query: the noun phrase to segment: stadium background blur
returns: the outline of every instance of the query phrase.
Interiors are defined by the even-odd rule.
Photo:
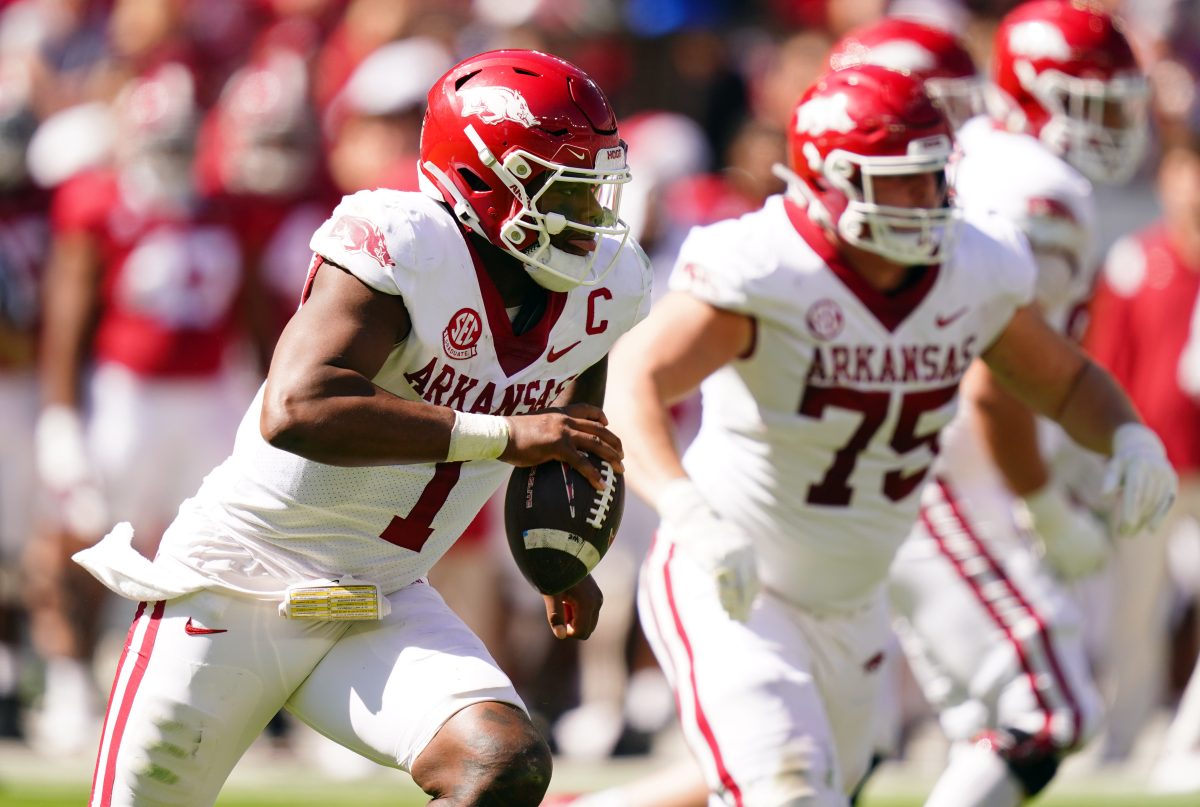
[[[994,22],[1016,3],[998,0],[131,0],[0,0],[0,478],[5,482],[0,507],[0,804],[34,803],[28,782],[85,790],[105,693],[132,607],[98,593],[62,559],[96,535],[98,515],[79,511],[36,471],[34,439],[46,372],[42,326],[50,256],[81,229],[64,197],[92,198],[86,178],[108,170],[134,184],[139,157],[170,157],[189,201],[172,224],[199,227],[217,218],[235,244],[238,268],[229,288],[216,384],[229,386],[238,416],[260,379],[274,338],[298,298],[308,264],[307,238],[342,194],[380,186],[416,190],[415,160],[425,91],[442,71],[463,55],[499,47],[536,47],[574,61],[597,80],[617,108],[635,176],[621,208],[664,278],[687,228],[751,210],[781,187],[769,168],[782,157],[785,125],[794,101],[815,76],[834,37],[888,12],[916,15],[960,33],[984,68]],[[596,574],[607,596],[601,631],[587,644],[554,643],[542,623],[540,599],[513,573],[495,506],[487,509],[435,571],[434,581],[510,673],[553,742],[562,764],[552,790],[587,789],[651,768],[682,752],[672,730],[673,706],[633,620],[633,579],[654,520],[634,504],[615,550]],[[1200,529],[1186,523],[1173,540],[1161,619],[1143,627],[1167,664],[1145,671],[1119,728],[1075,761],[1055,793],[1077,787],[1140,792],[1160,736],[1197,658]],[[1106,4],[1123,17],[1153,84],[1155,141],[1131,187],[1097,189],[1104,247],[1161,215],[1154,175],[1165,145],[1198,137],[1196,78],[1200,73],[1200,4],[1194,0],[1134,0]],[[281,716],[233,779],[285,793],[284,778],[329,782],[360,805],[399,778],[357,760]],[[942,749],[918,697],[902,672],[896,675],[904,765],[889,766],[871,792],[918,790]],[[1108,631],[1120,606],[1110,574],[1080,587],[1092,613],[1096,663],[1103,677],[1123,642]],[[227,432],[183,426],[177,457],[228,453],[235,416]],[[98,513],[119,516],[123,490],[143,484],[133,475],[106,481]],[[139,528],[147,553],[170,513]],[[75,316],[83,327],[107,315],[102,301]],[[171,476],[176,461],[156,458],[149,473]],[[83,355],[66,371],[85,375],[96,355]],[[93,404],[80,392],[72,403],[85,412]],[[686,428],[695,413],[685,405],[677,414]],[[157,367],[158,377],[197,376]],[[187,281],[202,293],[204,276]],[[172,408],[159,417],[184,419]]]

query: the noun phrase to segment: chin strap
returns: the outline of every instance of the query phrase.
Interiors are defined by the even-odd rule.
[[[481,222],[475,212],[450,179],[440,168],[431,162],[427,161],[420,165],[422,170],[418,172],[418,180],[421,190],[436,199],[444,199],[445,195],[453,199],[452,212],[458,221],[465,226],[480,234],[484,232]]]

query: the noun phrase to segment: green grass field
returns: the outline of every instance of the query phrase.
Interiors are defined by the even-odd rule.
[[[219,807],[377,807],[414,807],[425,804],[426,800],[410,788],[375,782],[364,783],[287,786],[272,786],[270,790],[230,786],[217,803]],[[1200,800],[1195,795],[1183,797],[1156,797],[1130,793],[1096,793],[1071,794],[1052,793],[1036,802],[1037,807],[1195,807]],[[9,782],[0,784],[0,807],[80,807],[86,803],[87,788],[46,784],[24,784]],[[861,802],[861,807],[921,807],[920,796],[872,793]]]

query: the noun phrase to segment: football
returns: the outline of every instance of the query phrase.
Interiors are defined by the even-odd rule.
[[[591,461],[599,467],[607,484],[603,491],[598,491],[577,471],[565,462],[553,461],[526,468],[516,468],[510,477],[505,498],[505,527],[510,549],[519,569],[528,581],[544,595],[558,594],[581,581],[597,564],[611,545],[622,517],[625,488],[623,476],[616,474],[609,463],[590,456]]]

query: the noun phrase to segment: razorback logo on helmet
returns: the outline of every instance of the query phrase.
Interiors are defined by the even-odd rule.
[[[855,129],[855,122],[848,112],[849,96],[841,92],[826,96],[815,96],[797,108],[796,131],[815,135],[819,135],[829,131],[848,133]]]
[[[473,115],[479,117],[482,122],[492,124],[505,120],[516,122],[527,128],[538,126],[540,122],[532,113],[525,98],[516,90],[502,86],[488,85],[489,86],[469,87],[459,92],[462,100],[461,115],[465,117]]]
[[[395,264],[387,248],[386,241],[382,233],[376,225],[368,219],[356,216],[342,215],[334,224],[330,232],[331,237],[341,239],[341,246],[347,252],[362,252],[376,260],[382,268]]]
[[[1026,57],[1032,59],[1047,59],[1068,60],[1071,56],[1071,47],[1060,29],[1051,23],[1039,20],[1016,23],[1009,33],[1009,49],[1013,55]]]
[[[806,314],[806,323],[813,336],[822,340],[832,340],[842,331],[844,324],[844,316],[841,308],[836,301],[826,298],[817,301],[811,306]]]
[[[897,40],[884,43],[869,49],[859,57],[857,63],[872,64],[896,70],[920,74],[934,69],[937,65],[937,61],[933,53],[912,40]]]
[[[482,326],[479,314],[471,308],[463,308],[456,312],[451,318],[443,333],[443,350],[450,358],[462,360],[472,357],[477,353],[477,344],[482,332]]]

